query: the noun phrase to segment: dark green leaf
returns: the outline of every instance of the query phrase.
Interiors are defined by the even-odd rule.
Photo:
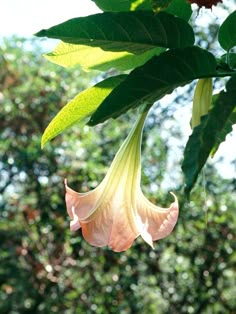
[[[170,4],[166,10],[164,11],[171,14],[172,14],[181,18],[187,21],[189,20],[192,14],[192,11],[191,6],[189,2],[185,0],[172,0]]]
[[[162,11],[166,9],[170,4],[172,0],[150,0],[153,11],[156,12]]]
[[[180,49],[170,50],[163,53],[159,56],[154,57],[144,65],[132,71],[124,82],[123,82],[116,88],[112,92],[103,102],[99,108],[95,112],[90,119],[89,124],[92,125],[102,122],[111,117],[116,117],[125,112],[132,107],[136,107],[146,102],[153,103],[167,94],[172,92],[176,87],[185,85],[186,84],[197,78],[216,76],[216,61],[213,55],[207,51],[197,47],[186,47],[188,48]]]
[[[96,109],[99,105],[104,99],[112,90],[115,87],[123,81],[126,75],[118,75],[120,76],[111,77],[102,81],[90,88],[80,93],[65,106],[55,117],[50,123],[47,127],[42,137],[41,144],[42,147],[50,140],[57,136],[59,134],[73,125],[79,122],[83,119],[91,115]]]
[[[232,47],[236,46],[236,11],[235,11],[231,14],[230,14],[222,24],[220,27],[218,35],[218,38],[219,42],[223,49],[224,49],[227,51],[229,51]]]
[[[233,131],[232,125],[236,124],[236,111],[235,111],[233,112],[232,112],[225,124],[224,127],[218,136],[215,144],[212,150],[211,151],[211,157],[215,157],[214,156],[218,149],[221,143],[225,141],[226,140],[226,136]]]
[[[190,46],[194,44],[194,36],[193,31],[189,24],[184,20],[167,13],[161,12],[155,15],[151,12],[137,11],[132,12],[121,12],[119,13],[107,12],[84,17],[75,18],[37,33],[36,36],[43,37],[56,38],[68,43],[85,45],[93,47],[99,47],[106,51],[111,51],[115,52],[126,51],[135,54],[141,54],[148,50],[156,47],[175,48]]]
[[[142,10],[151,10],[150,0],[91,0],[96,3],[97,6],[103,11],[118,12],[131,11],[139,9]]]
[[[223,68],[224,69],[229,70],[233,69],[234,71],[236,68],[236,53],[227,53],[223,55],[222,55],[218,62],[219,62],[219,66]]]
[[[194,185],[201,170],[215,145],[219,144],[219,140],[224,132],[224,128],[228,128],[227,125],[229,122],[230,117],[232,113],[236,107],[236,76],[233,76],[226,85],[226,91],[222,91],[219,95],[214,106],[211,110],[208,115],[204,116],[200,125],[194,128],[193,132],[189,139],[185,148],[184,156],[184,160],[182,165],[182,169],[185,176],[185,180],[186,184],[185,189],[186,194],[189,194]]]
[[[99,8],[103,11],[118,12],[130,11],[139,10],[147,10],[151,11],[152,9],[150,0],[91,0],[94,1]],[[172,0],[170,4],[165,11],[174,15],[182,18],[188,21],[191,16],[192,12],[190,3],[189,3],[185,0]]]

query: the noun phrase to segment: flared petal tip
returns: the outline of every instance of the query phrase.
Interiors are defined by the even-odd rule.
[[[71,219],[70,225],[70,229],[71,231],[75,231],[81,228],[81,226],[78,215],[76,214],[74,206],[72,206],[71,209],[70,213],[71,215],[72,221]]]
[[[150,206],[147,210],[141,214],[143,214],[142,219],[143,229],[139,228],[141,236],[145,241],[147,243],[153,248],[154,248],[153,242],[164,238],[168,236],[173,230],[177,222],[179,213],[179,209],[178,200],[176,196],[173,192],[170,192],[174,198],[174,202],[172,202],[169,208],[161,208],[157,207],[155,208]]]
[[[170,193],[174,198],[174,203],[171,204],[175,204],[178,208],[178,200],[176,196],[173,192],[170,192]]]
[[[70,230],[73,232],[81,228],[81,226],[78,220],[74,220],[70,222]]]
[[[141,235],[144,241],[154,250],[154,244],[152,238],[152,236],[148,233],[142,233]]]

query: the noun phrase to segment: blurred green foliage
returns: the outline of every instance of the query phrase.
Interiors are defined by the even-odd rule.
[[[205,169],[205,178],[194,191],[190,201],[182,199],[183,191],[181,179],[176,183],[175,192],[179,197],[181,205],[179,221],[174,231],[169,237],[158,242],[153,250],[138,237],[132,248],[122,253],[115,253],[106,248],[95,248],[87,244],[81,236],[81,232],[71,233],[65,206],[63,180],[67,176],[70,185],[75,189],[83,192],[95,187],[103,177],[114,155],[133,123],[133,115],[127,115],[92,129],[83,124],[75,126],[41,150],[40,145],[41,136],[48,123],[59,110],[70,99],[98,78],[87,73],[82,73],[79,69],[67,70],[53,65],[42,59],[38,41],[31,42],[17,38],[2,41],[0,51],[0,255],[0,314],[37,313],[64,313],[68,314],[81,313],[118,313],[122,314],[139,313],[145,314],[184,313],[236,313],[236,231],[236,186],[235,181],[222,179],[212,165]],[[163,205],[170,202],[171,198],[166,191],[159,189],[162,181],[165,177],[171,144],[162,140],[161,131],[169,132],[171,138],[181,136],[181,132],[165,128],[163,121],[173,116],[168,109],[164,110],[157,115],[151,112],[144,131],[143,150],[143,189],[153,202]]]

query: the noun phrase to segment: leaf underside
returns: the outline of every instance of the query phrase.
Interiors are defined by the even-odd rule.
[[[91,115],[112,90],[115,87],[123,81],[126,75],[118,75],[120,76],[111,77],[102,81],[90,88],[80,93],[65,106],[54,118],[50,123],[44,132],[41,142],[42,148],[50,140],[76,123],[80,122],[83,119]]]
[[[50,61],[61,66],[68,67],[72,67],[77,65],[81,66],[85,70],[93,70],[106,71],[112,68],[116,68],[117,70],[124,71],[132,69],[144,64],[147,60],[151,59],[154,55],[158,55],[165,50],[162,48],[158,48],[143,50],[143,53],[138,55],[134,55],[128,52],[115,52],[105,51],[98,47],[93,47],[81,45],[70,44],[61,42],[57,46],[52,53],[46,54],[45,57]]]
[[[184,153],[184,159],[182,165],[182,169],[185,176],[185,191],[188,196],[193,187],[201,170],[210,154],[213,149],[219,147],[219,139],[224,139],[226,135],[225,133],[225,129],[231,130],[232,124],[229,128],[230,119],[236,107],[236,74],[226,83],[226,91],[221,91],[218,96],[213,107],[206,116],[203,117],[200,125],[195,128],[186,145]]]

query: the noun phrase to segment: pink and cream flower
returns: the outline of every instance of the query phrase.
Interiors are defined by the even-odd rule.
[[[169,235],[172,231],[177,221],[179,211],[177,197],[172,193],[174,201],[169,208],[163,208],[153,205],[143,194],[140,187],[141,177],[141,144],[143,127],[147,112],[141,114],[139,118],[117,153],[104,179],[95,189],[85,193],[77,193],[68,186],[65,179],[67,211],[71,219],[70,227],[72,231],[82,228],[82,233],[86,241],[92,245],[98,247],[109,246],[113,251],[117,252],[124,251],[131,247],[132,243],[139,235],[153,248],[153,241],[161,239]]]

